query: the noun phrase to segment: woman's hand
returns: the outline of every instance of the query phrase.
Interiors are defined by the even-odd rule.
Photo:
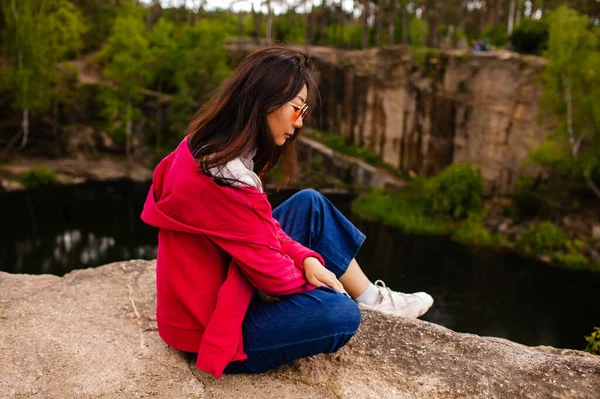
[[[313,257],[308,257],[304,259],[303,264],[306,279],[311,284],[318,287],[323,286],[327,286],[343,294],[347,294],[342,284],[338,280],[334,273],[325,268],[317,258]]]

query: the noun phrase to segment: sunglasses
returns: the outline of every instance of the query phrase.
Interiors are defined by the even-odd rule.
[[[287,102],[295,108],[294,115],[294,121],[301,117],[303,119],[304,119],[307,112],[308,106],[305,102],[302,106],[298,106],[298,105],[291,102]]]

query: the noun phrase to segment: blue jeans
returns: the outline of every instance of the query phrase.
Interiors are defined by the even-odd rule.
[[[243,324],[243,334],[244,352],[249,356],[246,360],[229,363],[224,372],[230,374],[243,373],[260,373],[289,363],[294,360],[318,354],[335,352],[345,345],[356,332],[360,324],[361,314],[356,303],[349,297],[328,287],[320,287],[314,290],[292,295],[275,302],[262,302],[257,293],[253,298],[247,311]],[[349,222],[334,206],[329,200],[317,191],[308,189],[298,192],[274,210],[273,215],[279,222],[282,228],[292,239],[317,252],[324,258],[326,268],[333,272],[338,278],[343,275],[365,239],[365,235]]]

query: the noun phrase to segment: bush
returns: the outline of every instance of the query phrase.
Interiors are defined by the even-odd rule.
[[[485,217],[484,213],[471,214],[467,220],[458,224],[443,218],[427,215],[427,199],[429,195],[423,188],[423,184],[427,185],[427,181],[416,180],[412,187],[397,193],[393,193],[380,190],[376,190],[353,201],[352,211],[359,216],[401,228],[404,232],[422,234],[451,234],[454,239],[470,245],[491,246],[497,246],[503,244],[499,236],[488,231],[483,224]]]
[[[594,331],[592,332],[590,336],[586,336],[585,338],[588,343],[585,349],[585,351],[586,351],[593,354],[600,355],[600,328],[598,327],[594,327]]]
[[[453,238],[467,244],[483,246],[496,246],[502,243],[501,239],[498,235],[487,230],[483,224],[484,215],[480,216],[470,215],[468,219],[460,224],[453,234]]]
[[[483,210],[483,196],[484,192],[483,183],[483,179],[479,170],[474,170],[469,164],[454,164],[445,170],[438,176],[431,179],[430,184],[430,188],[432,192],[430,206],[432,212],[444,216],[449,217],[455,220],[464,220],[471,214],[477,214]]]
[[[39,168],[34,168],[25,172],[21,173],[18,179],[22,184],[29,188],[32,188],[56,183],[57,178],[55,172],[49,168],[43,167],[37,167]]]
[[[547,22],[543,20],[537,20],[529,18],[525,18],[521,22],[513,31],[510,37],[510,41],[514,50],[520,53],[533,54],[541,54],[547,46],[549,34],[549,28]]]
[[[449,229],[443,221],[434,219],[426,215],[425,208],[425,201],[421,193],[411,191],[407,190],[400,193],[392,193],[378,190],[366,195],[362,196],[353,201],[352,207],[352,211],[359,216],[394,226],[398,227],[407,232],[413,233],[432,234],[447,234]]]
[[[515,185],[514,199],[510,215],[507,215],[518,221],[526,218],[537,217],[543,218],[548,217],[558,209],[560,208],[560,204],[557,200],[557,191],[551,187],[529,176],[520,176]]]
[[[564,251],[567,247],[569,241],[565,233],[558,227],[548,220],[541,223],[537,223],[532,225],[522,232],[516,243],[517,248],[528,254],[539,256],[545,255],[552,256],[554,253]]]
[[[555,254],[555,259],[565,265],[569,267],[574,268],[586,267],[590,264],[588,259],[584,255],[580,253],[574,253],[568,252],[570,253],[561,253]]]
[[[431,60],[440,56],[439,50],[430,48],[425,48],[413,47],[411,50],[411,61],[416,64],[426,65],[431,62]]]
[[[505,46],[507,42],[508,38],[504,24],[498,24],[496,25],[486,25],[483,30],[483,34],[484,38],[488,39],[490,43],[496,46]]]

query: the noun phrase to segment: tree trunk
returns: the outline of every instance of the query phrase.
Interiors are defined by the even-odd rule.
[[[192,5],[189,9],[188,11],[189,13],[189,17],[188,22],[190,26],[193,26],[195,17],[193,9],[193,2],[192,0]],[[184,8],[187,9],[187,0],[184,3]]]
[[[244,17],[244,13],[240,12],[238,14],[238,32],[239,38],[238,42],[241,44],[242,39],[244,35],[244,23],[243,21]]]
[[[305,44],[308,45],[312,45],[313,43],[312,27],[313,21],[313,11],[312,4],[309,0],[305,0]],[[309,12],[308,7],[310,3],[311,7]]]
[[[261,14],[257,13],[254,9],[254,4],[252,4],[252,12],[255,31],[255,40],[257,44],[260,42],[261,32]]]
[[[589,188],[593,191],[596,196],[600,199],[600,188],[595,184],[591,178],[589,169],[590,168],[586,169],[584,173],[584,177],[587,183]]]
[[[344,10],[342,7],[342,3],[340,3],[339,14],[340,29],[339,30],[339,44],[343,46],[344,44],[344,34],[346,27],[346,18]]]
[[[59,150],[58,135],[58,128],[59,124],[58,117],[58,102],[56,99],[52,100],[52,108],[53,120],[54,122],[52,128],[54,144],[54,145],[58,151]]]
[[[437,47],[437,38],[438,34],[437,17],[437,6],[438,0],[429,0],[427,10],[427,16],[429,31],[429,36],[427,42],[429,47]]]
[[[368,38],[368,19],[369,15],[370,1],[368,0],[363,0],[362,26],[362,48],[367,48],[369,43]]]
[[[132,145],[132,109],[131,104],[127,101],[126,122],[126,155],[128,159],[131,157],[132,151],[133,150]]]
[[[500,19],[500,15],[502,11],[502,2],[499,0],[487,0],[487,14],[488,18],[487,24],[494,26],[498,23]]]
[[[377,47],[381,47],[383,43],[383,28],[384,8],[385,0],[379,0],[379,4],[376,7],[376,29],[377,43]]]
[[[507,25],[507,33],[509,36],[512,32],[514,27],[515,11],[515,0],[510,0]]]
[[[563,78],[566,82],[565,93],[565,97],[567,105],[567,130],[568,138],[571,148],[571,153],[575,161],[578,162],[579,160],[578,154],[580,147],[585,135],[583,134],[576,138],[573,127],[572,91],[572,86],[570,77]],[[593,181],[590,175],[590,168],[588,167],[584,169],[583,175],[589,188],[593,191],[596,196],[600,199],[600,189]]]
[[[402,42],[404,45],[408,45],[409,43],[408,13],[406,5],[403,1],[402,4],[402,33],[403,35]]]
[[[522,0],[516,0],[517,2],[515,15],[514,22],[514,27],[516,27],[519,25],[521,17],[522,7]]]
[[[578,146],[576,146],[576,141],[574,135],[573,125],[572,110],[572,90],[570,77],[565,77],[567,78],[563,78],[566,84],[565,91],[565,97],[567,105],[567,130],[569,142],[571,146],[571,152],[573,157],[577,162],[578,158]]]
[[[22,132],[22,140],[20,144],[19,148],[22,149],[27,145],[29,134],[29,108],[24,108],[22,114],[22,122],[21,126]]]
[[[158,106],[157,119],[157,127],[156,140],[155,147],[157,150],[161,148],[162,144],[161,142],[162,138],[163,115],[163,108],[161,100],[157,101]],[[160,72],[159,78],[158,91],[162,98],[163,78],[163,72]]]
[[[390,5],[388,25],[388,44],[392,46],[395,42],[395,24],[398,12],[398,8],[396,4],[396,0],[390,0]]]
[[[271,0],[267,0],[266,2],[267,6],[267,10],[266,33],[266,39],[265,41],[268,46],[272,43],[272,29],[273,15],[271,5]]]

